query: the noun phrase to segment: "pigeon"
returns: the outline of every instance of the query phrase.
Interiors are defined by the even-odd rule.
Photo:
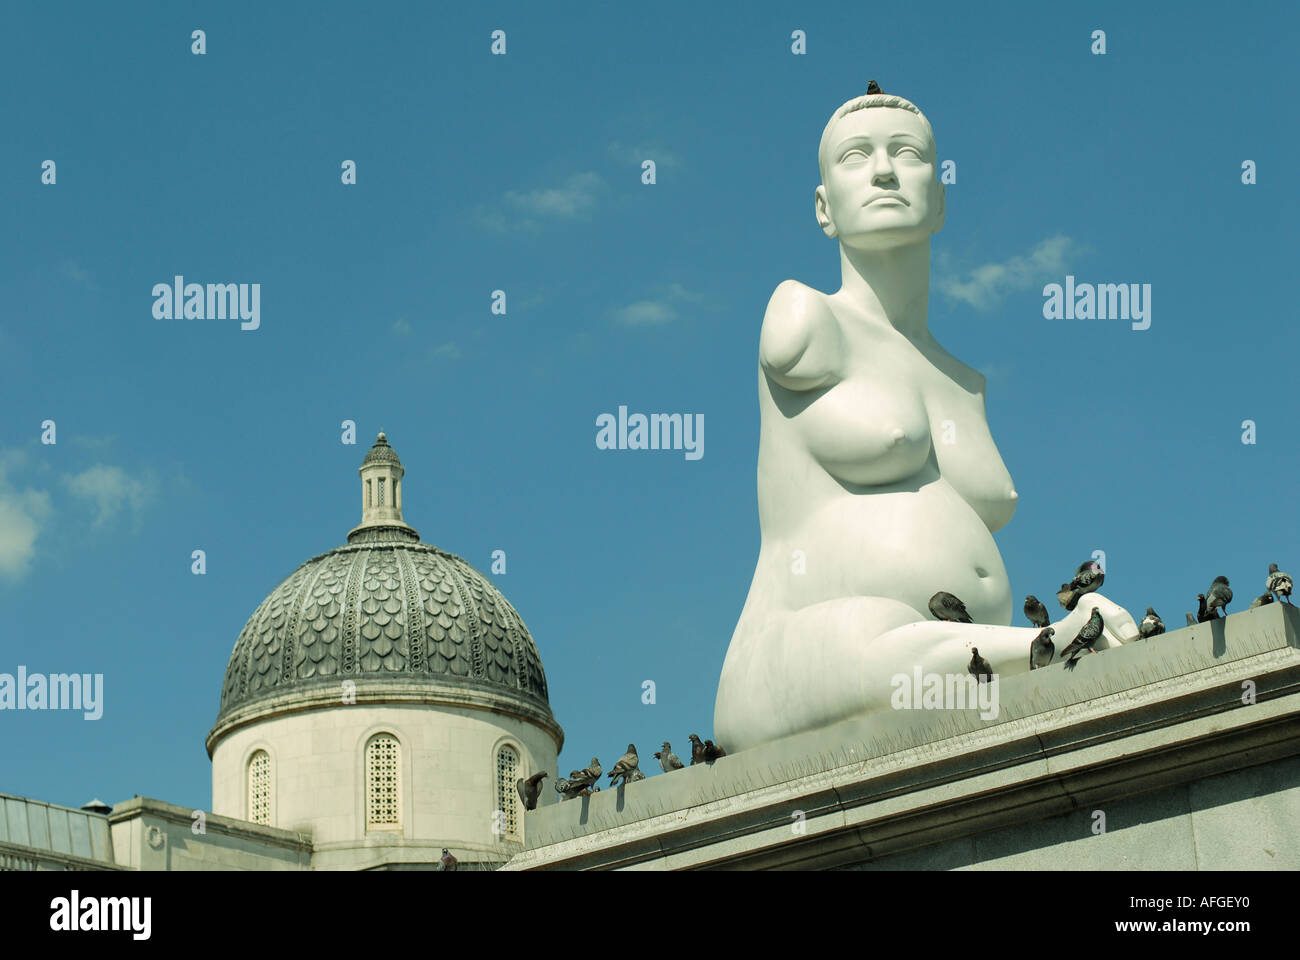
[[[457,870],[457,860],[454,856],[450,854],[448,848],[442,848],[442,854],[436,871],[441,872],[451,872]]]
[[[549,776],[545,770],[525,779],[520,777],[517,781],[517,791],[526,811],[536,810],[541,788],[541,780]]]
[[[712,740],[704,740],[705,756],[705,762],[711,763],[720,758],[726,756],[725,751],[720,747],[715,745]]]
[[[882,94],[883,92],[874,79],[869,81],[867,92],[868,95],[878,94]]]
[[[1213,614],[1207,610],[1206,601],[1206,595],[1202,593],[1197,595],[1198,601],[1198,610],[1196,616],[1197,623],[1203,623],[1215,618]]]
[[[622,756],[608,774],[611,786],[613,786],[616,779],[621,779],[624,784],[628,781],[628,776],[639,768],[639,759],[634,744],[629,744],[627,753]]]
[[[1093,646],[1101,635],[1104,626],[1104,622],[1099,609],[1094,608],[1090,618],[1083,626],[1076,637],[1060,654],[1061,660],[1067,660],[1072,664],[1083,649],[1091,653],[1095,652]]]
[[[603,771],[597,757],[593,757],[589,766],[581,770],[570,771],[570,782],[582,786],[589,786],[598,780]]]
[[[568,779],[562,778],[557,779],[554,785],[557,792],[561,793],[566,799],[584,795],[587,791],[598,779],[603,772],[598,758],[593,757],[590,765],[585,769],[571,771]]]
[[[1067,611],[1073,611],[1077,605],[1079,598],[1085,594],[1098,590],[1104,582],[1104,572],[1099,564],[1095,561],[1089,561],[1080,565],[1073,580],[1067,584],[1063,584],[1057,594],[1058,600]]]
[[[692,746],[691,761],[691,766],[705,761],[705,747],[703,743],[696,734],[690,734],[689,739]]]
[[[1228,578],[1219,575],[1214,581],[1207,595],[1207,614],[1210,619],[1214,619],[1219,616],[1218,611],[1222,609],[1222,615],[1226,617],[1226,608],[1233,598],[1233,594],[1230,588]]]
[[[1024,613],[1026,617],[1032,625],[1041,628],[1047,627],[1049,623],[1049,615],[1045,606],[1033,595],[1028,595],[1025,600]]]
[[[1249,609],[1254,609],[1257,607],[1275,602],[1272,593],[1265,593],[1254,600],[1251,604]]]
[[[1139,625],[1139,639],[1148,639],[1164,633],[1166,629],[1164,623],[1152,607],[1148,606],[1146,614]]]
[[[978,681],[982,682],[992,680],[993,674],[991,667],[987,661],[979,655],[978,648],[972,648],[972,658],[968,666],[968,672],[976,677]]]
[[[1031,643],[1030,656],[1030,669],[1032,670],[1049,665],[1055,654],[1055,648],[1051,638],[1053,637],[1055,632],[1052,627],[1044,627]]]
[[[682,761],[672,752],[670,743],[666,741],[662,745],[661,751],[654,754],[655,759],[659,760],[661,768],[665,773],[684,768]]]
[[[931,613],[940,621],[950,622],[973,623],[968,611],[960,599],[950,593],[939,591],[930,598],[928,606]]]
[[[1284,599],[1290,604],[1293,587],[1292,579],[1287,573],[1280,572],[1276,563],[1269,563],[1269,573],[1266,583],[1266,589],[1279,600]]]

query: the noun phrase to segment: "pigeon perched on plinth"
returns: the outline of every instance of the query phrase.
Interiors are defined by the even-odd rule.
[[[669,741],[664,741],[660,752],[654,753],[654,757],[659,761],[661,768],[665,773],[684,768],[682,761],[673,753]]]
[[[870,80],[866,91],[868,95],[879,94],[883,94],[882,90],[874,79]]]
[[[1287,574],[1279,571],[1277,563],[1269,563],[1269,573],[1266,583],[1266,589],[1279,600],[1285,599],[1287,603],[1291,603],[1293,584],[1292,578]]]
[[[1139,625],[1139,639],[1147,639],[1164,633],[1166,628],[1163,622],[1150,605]]]
[[[454,872],[457,868],[457,859],[449,852],[448,848],[442,848],[442,852],[438,867],[435,868],[435,872]]]
[[[973,623],[971,618],[963,602],[953,594],[943,591],[938,591],[930,599],[928,605],[930,611],[938,620],[948,622]]]
[[[581,770],[571,771],[570,778],[570,783],[575,783],[581,786],[588,786],[595,783],[603,772],[601,765],[597,757],[593,757],[589,766]]]
[[[1047,608],[1033,595],[1028,595],[1025,600],[1024,613],[1029,622],[1033,625],[1040,628],[1047,627],[1050,621]]]
[[[1227,578],[1219,575],[1214,581],[1206,596],[1207,612],[1209,618],[1213,619],[1221,615],[1217,612],[1222,610],[1222,616],[1226,616],[1226,607],[1234,597]]]
[[[1254,609],[1261,606],[1273,603],[1275,599],[1271,593],[1266,593],[1256,598],[1250,605],[1250,609]]]
[[[1071,582],[1062,585],[1057,595],[1058,601],[1068,611],[1073,611],[1077,605],[1079,598],[1085,594],[1098,590],[1104,582],[1104,572],[1097,561],[1088,561],[1080,565]]]
[[[1093,647],[1102,634],[1104,622],[1099,609],[1094,608],[1090,618],[1083,626],[1076,637],[1060,654],[1060,658],[1067,661],[1071,668],[1081,651],[1086,650],[1090,653],[1095,653]]]
[[[567,799],[583,795],[598,779],[603,772],[598,758],[593,757],[589,766],[581,770],[571,771],[568,779],[562,778],[557,779],[554,785],[555,789]]]
[[[611,770],[608,775],[610,786],[614,786],[616,781],[620,780],[624,783],[628,782],[628,776],[639,768],[639,758],[634,744],[629,744],[627,752],[623,755]]]
[[[972,648],[972,658],[968,665],[968,672],[972,675],[976,677],[979,682],[983,682],[991,680],[993,676],[992,669],[988,661],[980,656],[977,648]]]
[[[541,781],[549,775],[546,771],[542,771],[527,778],[518,778],[517,783],[517,791],[526,811],[531,811],[536,809],[541,787]]]
[[[1030,658],[1030,669],[1032,670],[1049,665],[1055,655],[1055,647],[1052,641],[1055,632],[1053,627],[1046,627],[1031,641]]]
[[[726,756],[725,751],[719,746],[715,745],[712,740],[704,740],[704,758],[706,763],[711,763],[720,758]]]
[[[1198,603],[1198,609],[1196,615],[1196,621],[1199,623],[1204,623],[1215,618],[1214,614],[1208,610],[1207,606],[1206,595],[1202,593],[1197,595]]]
[[[688,739],[691,744],[691,765],[695,765],[706,761],[706,752],[704,744],[696,734],[691,734]]]

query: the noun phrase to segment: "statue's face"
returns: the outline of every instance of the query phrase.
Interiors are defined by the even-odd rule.
[[[935,146],[922,119],[908,109],[871,106],[845,115],[832,127],[825,153],[820,159],[824,181],[816,190],[817,220],[829,237],[837,237],[848,247],[867,251],[915,243],[942,229],[944,214],[944,190],[936,178]]]

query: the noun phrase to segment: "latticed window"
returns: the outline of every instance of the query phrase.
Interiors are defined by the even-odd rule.
[[[500,829],[502,836],[511,839],[519,839],[519,821],[517,784],[519,765],[518,755],[512,746],[506,745],[499,749],[497,757],[497,810],[501,812]]]
[[[268,752],[259,749],[251,756],[248,767],[248,821],[258,824],[271,825],[271,762]]]
[[[384,478],[380,478],[377,480],[378,490],[378,505],[383,506],[385,501],[384,494]]]
[[[381,734],[371,739],[366,748],[366,793],[367,827],[400,826],[400,763],[399,744],[396,738],[389,734]]]

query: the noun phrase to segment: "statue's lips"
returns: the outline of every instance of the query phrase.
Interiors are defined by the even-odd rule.
[[[910,202],[904,196],[893,194],[884,194],[873,197],[866,201],[863,205],[870,205],[876,202],[884,200],[896,200],[906,205],[910,206]]]

